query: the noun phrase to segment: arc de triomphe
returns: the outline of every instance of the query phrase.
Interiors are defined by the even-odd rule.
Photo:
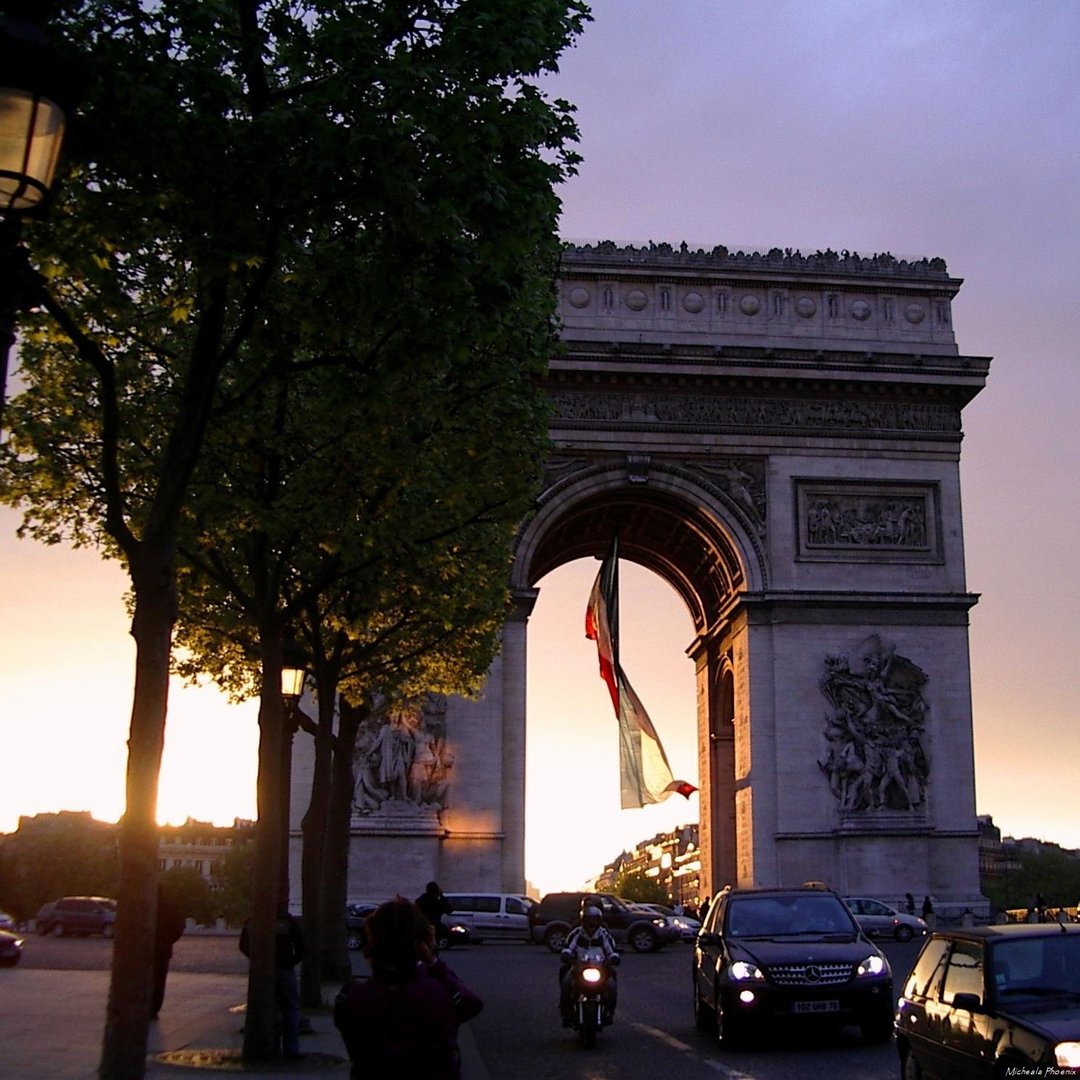
[[[703,891],[712,894],[726,883],[795,884],[817,878],[847,893],[932,895],[950,907],[980,905],[967,621],[977,598],[966,589],[959,478],[962,409],[985,384],[990,360],[958,353],[950,305],[961,285],[940,261],[832,253],[694,251],[663,245],[627,249],[604,243],[566,250],[558,283],[563,349],[550,363],[553,450],[535,512],[519,533],[511,580],[516,606],[480,701],[447,700],[369,732],[359,749],[350,896],[416,895],[430,877],[452,890],[521,891],[524,885],[526,637],[536,582],[566,561],[602,554],[617,530],[622,556],[655,571],[677,591],[691,613],[696,634],[687,651],[696,670]],[[410,758],[393,784],[375,769],[375,741],[395,737]],[[309,769],[299,743],[292,804],[295,825],[306,804]]]

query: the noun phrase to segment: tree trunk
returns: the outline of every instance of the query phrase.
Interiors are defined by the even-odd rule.
[[[324,878],[322,892],[324,900],[322,967],[324,979],[346,980],[352,972],[347,947],[346,906],[348,899],[348,869],[351,819],[355,780],[353,765],[353,755],[360,723],[370,710],[365,706],[355,707],[340,699],[338,737],[334,742],[331,792],[327,818],[324,860]]]
[[[301,1002],[306,1008],[323,1006],[322,942],[324,937],[324,899],[322,895],[323,871],[327,821],[331,789],[332,749],[335,695],[329,686],[324,687],[320,681],[318,702],[319,714],[314,739],[315,756],[310,801],[301,825],[303,838],[301,862],[303,925],[305,941],[305,955],[301,968]]]
[[[279,906],[282,824],[282,814],[287,815],[287,792],[283,790],[284,710],[280,687],[281,669],[281,636],[261,634],[262,672],[259,724],[260,735],[258,756],[256,845],[252,878],[253,890],[251,913],[248,925],[249,959],[248,991],[243,1046],[243,1059],[247,1062],[264,1061],[278,1056],[275,991],[275,926]]]
[[[131,631],[136,643],[136,670],[129,736],[125,812],[120,824],[118,909],[99,1076],[102,1080],[140,1080],[145,1075],[152,982],[152,965],[158,858],[157,795],[167,710],[172,629],[175,621],[174,560],[169,549],[143,550],[130,563],[135,605]]]

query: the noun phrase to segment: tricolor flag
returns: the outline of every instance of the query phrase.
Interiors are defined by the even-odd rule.
[[[586,614],[586,637],[596,641],[601,675],[608,687],[619,724],[620,742],[621,808],[636,808],[660,802],[675,792],[688,798],[697,788],[687,782],[675,780],[658,735],[644,707],[623,673],[618,656],[618,548],[616,537],[593,585]]]

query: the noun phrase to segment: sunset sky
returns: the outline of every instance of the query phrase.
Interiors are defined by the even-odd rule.
[[[994,357],[988,387],[965,409],[962,471],[968,589],[982,595],[970,618],[978,809],[1014,836],[1033,835],[1078,848],[1080,577],[1080,421],[1080,5],[1073,0],[842,0],[596,0],[593,21],[546,88],[577,104],[584,164],[562,191],[566,239],[688,243],[693,247],[825,249],[945,258],[951,275],[965,279],[952,311],[961,353]],[[123,605],[124,574],[89,552],[73,553],[14,540],[17,514],[0,510],[0,727],[7,767],[0,788],[0,832],[14,829],[19,813],[81,808],[113,821],[121,810],[133,657]],[[697,796],[638,811],[619,811],[616,730],[581,619],[596,563],[565,566],[545,580],[530,627],[527,876],[543,890],[578,884],[632,843],[697,817]],[[254,814],[255,706],[230,707],[212,690],[178,689],[172,696],[160,801],[161,821],[194,817],[222,822]],[[690,619],[672,590],[646,572],[627,566],[622,575],[623,664],[660,732],[677,776],[696,782]],[[564,806],[577,824],[572,845],[553,806]]]

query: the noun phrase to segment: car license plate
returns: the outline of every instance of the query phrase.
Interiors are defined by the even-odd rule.
[[[799,1014],[818,1013],[830,1013],[839,1011],[839,1001],[835,1000],[820,1000],[818,1001],[807,1001],[794,1003],[793,1007],[793,1011]]]

